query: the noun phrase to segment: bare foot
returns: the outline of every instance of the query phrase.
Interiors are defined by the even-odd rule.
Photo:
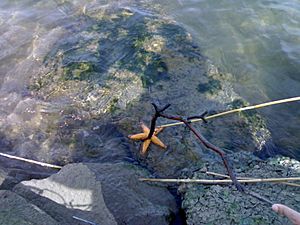
[[[281,215],[285,216],[295,225],[300,225],[300,213],[284,205],[280,204],[274,204],[272,207],[272,208],[275,212],[280,214]]]

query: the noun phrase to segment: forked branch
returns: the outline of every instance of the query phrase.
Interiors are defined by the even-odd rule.
[[[239,183],[236,177],[232,167],[230,165],[226,155],[220,148],[216,146],[211,143],[199,132],[193,127],[188,119],[185,119],[179,116],[175,116],[162,113],[165,110],[171,105],[169,104],[165,106],[160,109],[158,107],[156,104],[152,103],[154,107],[155,111],[155,113],[152,118],[151,125],[151,129],[148,138],[150,138],[153,134],[155,127],[156,121],[158,117],[166,118],[172,120],[178,121],[184,123],[192,132],[203,145],[207,148],[212,150],[218,154],[219,154],[230,177],[237,190],[241,191],[245,191],[244,190],[243,186]],[[205,114],[203,114],[198,117],[204,117]]]

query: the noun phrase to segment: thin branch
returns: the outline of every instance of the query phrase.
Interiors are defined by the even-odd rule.
[[[279,104],[281,104],[291,102],[300,101],[300,96],[296,97],[295,97],[278,100],[254,105],[231,110],[215,114],[205,117],[204,118],[205,120],[209,120],[215,118],[227,115],[244,111],[256,109],[274,105]],[[157,127],[164,127],[162,128],[168,127],[180,125],[181,125],[185,124],[182,122],[179,122],[175,123],[165,124]],[[197,118],[199,119],[194,119],[190,120],[191,123],[203,121],[203,118]]]
[[[208,112],[206,110],[205,112],[201,114],[202,115],[188,117],[187,119],[190,123],[194,120],[196,119],[200,119],[204,122],[207,123],[206,119],[205,118],[205,114],[206,116]]]
[[[87,220],[86,219],[82,219],[82,218],[76,216],[72,216],[73,219],[86,223],[92,225],[99,225],[95,223]]]
[[[219,184],[229,184],[233,182],[231,179],[213,180],[205,179],[176,179],[168,178],[164,179],[154,178],[139,178],[140,181],[158,182],[169,183],[193,183],[208,184],[212,185]],[[238,179],[237,181],[240,183],[254,183],[271,182],[276,183],[281,182],[296,181],[300,181],[300,177],[290,177],[288,178],[264,178],[244,179]]]
[[[157,118],[158,118],[160,113],[161,113],[169,107],[170,107],[170,104],[165,105],[163,108],[159,109],[155,103],[152,103],[153,106],[155,110],[155,113],[152,118],[151,122],[150,131],[148,135],[147,139],[151,139],[151,138],[153,135],[155,131]]]
[[[208,148],[219,154],[223,161],[225,167],[228,173],[234,184],[239,191],[244,191],[244,190],[241,184],[237,181],[236,177],[232,168],[229,164],[228,160],[224,152],[219,148],[211,143],[203,136],[191,125],[190,121],[186,120],[179,116],[174,116],[161,113],[171,105],[167,105],[160,110],[158,110],[158,107],[153,103],[152,102],[153,107],[154,105],[155,113],[151,122],[155,124],[156,121],[158,117],[161,117],[172,120],[179,121],[185,124],[194,134],[203,145]],[[151,123],[151,128],[152,126],[152,124]]]
[[[0,157],[1,156],[8,158],[17,160],[22,161],[33,164],[39,165],[45,167],[53,168],[55,169],[59,169],[63,168],[61,166],[45,163],[33,160],[20,157],[7,154],[3,153],[0,153]]]
[[[213,172],[210,172],[209,171],[205,172],[206,174],[225,178],[231,178],[227,175],[221,174]],[[291,183],[287,182],[279,182],[280,184],[284,184],[288,186],[300,187],[300,184]],[[237,177],[238,181],[239,179],[248,180],[254,179],[256,178],[246,177]]]

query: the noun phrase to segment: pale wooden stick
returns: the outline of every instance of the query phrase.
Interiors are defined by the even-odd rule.
[[[3,156],[4,157],[13,159],[26,162],[33,164],[40,165],[40,166],[52,168],[56,169],[60,169],[63,167],[56,165],[54,165],[50,164],[37,161],[33,160],[20,157],[7,154],[3,153],[0,153],[0,156]]]
[[[221,174],[213,172],[212,172],[206,171],[208,172],[204,172],[209,175],[217,176],[225,178],[231,178],[227,175]],[[287,182],[280,182],[278,183],[284,184],[289,186],[300,187],[300,184],[291,183]],[[247,177],[237,177],[237,179],[241,179],[250,180],[255,178]]]
[[[244,111],[256,109],[273,105],[291,102],[298,101],[300,101],[300,96],[296,97],[295,97],[284,99],[268,102],[250,106],[244,107],[223,112],[215,114],[205,117],[203,118],[206,120],[212,119],[218,117],[224,116],[226,115]],[[183,125],[183,122],[177,122],[175,123],[165,124],[157,127],[162,127],[162,128],[180,125]],[[198,122],[204,120],[200,118],[198,119],[194,119],[189,122]]]
[[[232,180],[230,179],[218,180],[198,179],[174,179],[170,178],[165,179],[147,178],[141,178],[138,180],[143,181],[155,182],[176,183],[192,183],[211,184],[221,184],[232,183]],[[238,179],[238,182],[243,183],[251,183],[270,182],[274,182],[293,181],[300,181],[300,177],[290,177],[288,178],[258,178],[246,180],[247,179]]]
[[[86,219],[82,219],[82,218],[76,216],[72,216],[72,218],[82,222],[84,222],[88,224],[95,225],[99,225],[95,223],[87,220]]]
[[[217,176],[225,178],[231,178],[227,175],[226,175],[218,173],[208,171],[204,172],[209,175]],[[236,177],[239,179],[249,179],[249,178],[243,177]],[[250,179],[254,179],[252,178],[250,178]]]

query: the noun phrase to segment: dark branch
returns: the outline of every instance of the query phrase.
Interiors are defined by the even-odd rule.
[[[157,119],[163,111],[170,107],[170,104],[168,104],[161,108],[158,108],[158,107],[155,103],[151,103],[153,106],[155,110],[155,113],[152,118],[151,123],[150,131],[148,135],[147,139],[149,139],[153,136],[155,129],[156,125],[156,121]]]
[[[189,122],[194,119],[202,119],[203,121],[203,122],[207,123],[207,119],[206,121],[205,116],[206,116],[208,112],[206,110],[205,112],[198,116],[192,116],[187,118],[188,123]]]
[[[151,126],[151,128],[154,127],[153,130],[154,133],[155,125],[156,121],[158,117],[161,117],[166,118],[172,120],[183,122],[194,134],[203,145],[208,148],[212,150],[221,156],[222,159],[225,167],[228,173],[234,184],[239,191],[244,191],[244,189],[242,185],[238,182],[233,170],[229,163],[227,158],[224,152],[219,148],[211,143],[194,128],[191,124],[189,120],[186,120],[179,116],[175,116],[161,113],[171,105],[163,106],[163,110],[159,110],[157,106],[153,103],[152,104],[155,109],[155,113],[152,119]],[[204,117],[205,113],[200,116]],[[150,135],[151,131],[150,130],[149,136],[151,137]],[[189,119],[191,118],[190,116]]]

